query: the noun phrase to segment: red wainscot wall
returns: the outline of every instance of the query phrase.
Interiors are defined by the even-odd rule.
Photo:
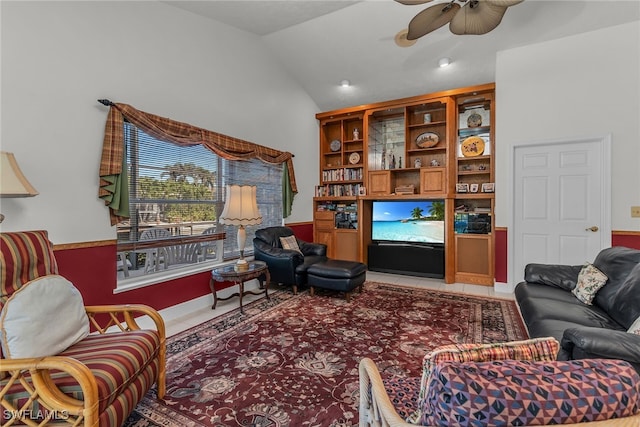
[[[133,303],[145,304],[159,310],[175,305],[206,295],[210,295],[209,281],[210,273],[206,272],[129,291],[114,294],[117,280],[116,275],[116,248],[115,241],[108,241],[61,245],[54,245],[55,254],[59,269],[59,274],[71,281],[80,291],[86,305],[97,305]],[[296,236],[303,240],[312,241],[313,231],[313,223],[297,223],[286,225],[293,229]]]
[[[616,231],[612,231],[612,246],[623,246],[636,249],[640,249],[640,232]]]
[[[141,303],[149,305],[159,310],[206,295],[210,294],[209,283],[210,273],[206,272],[142,288],[116,294],[112,293],[116,286],[116,271],[115,267],[116,251],[115,241],[110,241],[103,244],[90,242],[85,244],[61,245],[55,248],[55,253],[61,275],[72,281],[82,294],[86,305],[120,304],[125,303]],[[495,248],[495,281],[505,283],[507,279],[508,253],[507,228],[497,228]],[[628,231],[613,231],[612,236],[612,245],[640,249],[640,232]],[[313,223],[308,223],[286,224],[293,229],[297,237],[306,241],[313,241]]]
[[[496,227],[495,232],[495,251],[494,255],[495,273],[495,282],[507,283],[508,259],[508,240],[507,229],[503,227]]]
[[[503,227],[497,227],[495,231],[495,281],[505,283],[507,282],[508,250],[508,238],[507,229]],[[636,249],[640,249],[640,232],[630,231],[612,231],[612,246],[623,246]]]

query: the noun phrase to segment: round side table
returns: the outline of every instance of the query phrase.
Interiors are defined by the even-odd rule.
[[[268,285],[270,281],[270,274],[266,263],[262,261],[249,261],[247,269],[237,270],[235,264],[226,265],[212,270],[210,282],[210,286],[214,301],[211,309],[215,309],[218,300],[223,301],[234,297],[239,296],[240,300],[240,310],[243,314],[243,306],[242,304],[243,296],[249,294],[256,295],[260,295],[264,293],[267,299],[270,299],[268,292]],[[221,298],[217,296],[216,283],[221,283],[224,282],[232,282],[239,286],[239,291],[225,298]],[[244,282],[257,278],[260,282],[260,291],[244,290]]]

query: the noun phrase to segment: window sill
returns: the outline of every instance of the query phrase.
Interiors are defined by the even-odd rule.
[[[216,261],[203,262],[178,269],[165,271],[145,276],[118,280],[116,289],[112,293],[117,294],[158,284],[197,274],[202,272],[209,271],[219,266],[234,263],[236,260],[227,260],[222,262]],[[247,260],[253,259],[253,257],[247,257]]]
[[[156,274],[152,274],[141,277],[130,278],[126,279],[119,279],[117,282],[117,286],[112,293],[116,294],[158,284],[184,277],[210,270],[221,263],[211,262],[205,262],[188,266],[183,268],[160,272]]]

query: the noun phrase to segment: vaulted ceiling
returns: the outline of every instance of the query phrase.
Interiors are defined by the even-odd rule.
[[[633,0],[527,0],[508,9],[501,23],[496,29],[485,35],[454,35],[445,26],[419,39],[412,47],[400,47],[393,41],[396,34],[407,26],[412,17],[425,8],[442,0],[421,5],[407,6],[391,0],[337,1],[312,0],[206,1],[177,0],[164,2],[254,34],[261,39],[291,75],[313,99],[322,111],[404,97],[464,86],[495,81],[496,52],[517,47],[595,30],[640,19],[640,1]],[[453,62],[448,68],[438,68],[438,59],[449,56]],[[339,87],[339,81],[349,79],[353,86],[346,88]],[[567,52],[568,61],[572,52]],[[563,64],[548,64],[552,67]]]

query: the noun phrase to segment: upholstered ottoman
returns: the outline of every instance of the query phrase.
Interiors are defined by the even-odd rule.
[[[357,286],[362,293],[362,286],[365,280],[366,274],[366,265],[360,262],[329,259],[328,260],[316,263],[309,267],[307,271],[308,281],[310,288],[310,294],[314,296],[314,287],[337,291],[345,293],[346,300],[349,301],[351,293]]]

